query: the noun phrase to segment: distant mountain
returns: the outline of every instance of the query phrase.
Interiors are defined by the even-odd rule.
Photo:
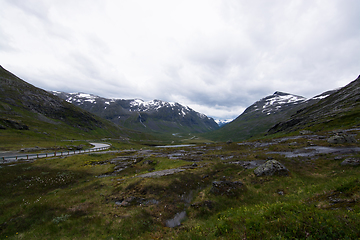
[[[309,106],[319,101],[329,95],[331,91],[318,95],[310,99],[307,99],[301,96],[291,94],[277,91],[275,93],[260,100],[251,105],[239,116],[234,120],[216,131],[206,134],[206,136],[214,140],[226,141],[228,140],[239,141],[244,140],[267,133],[268,129],[279,122],[287,119],[298,110],[307,106]]]
[[[108,121],[102,119],[73,105],[68,103],[60,98],[51,94],[24,81],[0,66],[0,132],[2,136],[12,136],[11,134],[17,134],[16,130],[22,131],[28,135],[26,139],[34,137],[54,139],[55,135],[59,138],[73,138],[113,136],[118,136],[124,133],[119,127]]]
[[[107,119],[120,126],[124,126],[131,129],[148,132],[205,132],[217,129],[218,125],[213,119],[206,116],[178,103],[166,102],[159,100],[153,100],[148,102],[138,99],[110,99],[84,93],[69,93],[52,91],[53,94],[83,109],[103,118]]]
[[[222,127],[227,124],[231,122],[232,120],[233,119],[229,120],[215,120],[215,122],[219,125],[217,126]]]
[[[269,130],[269,134],[280,132],[290,132],[302,129],[306,129],[314,131],[327,130],[346,128],[358,128],[360,125],[360,75],[358,78],[339,90],[333,91],[325,98],[317,98],[321,100],[316,103],[298,110],[290,119],[285,119],[278,123]]]

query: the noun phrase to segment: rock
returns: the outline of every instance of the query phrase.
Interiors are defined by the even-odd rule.
[[[275,160],[270,160],[260,166],[254,170],[254,174],[258,177],[261,176],[270,176],[275,175],[284,176],[288,176],[290,172],[289,171],[286,167],[279,162]]]
[[[343,166],[349,165],[353,166],[357,166],[360,165],[360,159],[358,158],[348,158],[344,160],[341,164]]]
[[[212,183],[212,187],[210,191],[212,193],[216,195],[221,195],[234,196],[239,195],[245,188],[242,182],[238,181],[233,182],[225,180],[226,181],[215,181]]]
[[[136,197],[131,196],[127,198],[122,201],[116,201],[115,204],[121,206],[126,207],[128,206],[137,205],[139,201],[140,200]]]
[[[198,202],[191,204],[191,207],[195,208],[206,207],[211,210],[212,209],[214,208],[214,202],[208,200],[204,200],[206,201]]]
[[[146,160],[141,164],[144,165],[149,165],[153,164],[153,161],[151,160]]]
[[[301,135],[306,135],[311,134],[314,132],[307,130],[303,130],[299,132]]]
[[[77,146],[76,147],[77,150],[82,150],[84,147],[85,146],[81,144]]]
[[[347,135],[342,133],[339,133],[327,139],[327,142],[333,144],[338,144],[351,143],[355,143],[357,142],[355,138],[352,136]]]

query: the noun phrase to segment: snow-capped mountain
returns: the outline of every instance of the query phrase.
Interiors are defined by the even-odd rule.
[[[298,104],[303,103],[307,100],[305,97],[290,94],[276,91],[273,95],[271,95],[266,97],[256,102],[245,110],[243,114],[248,114],[253,112],[257,112],[268,115],[276,113],[281,111],[285,108],[291,107]]]
[[[144,101],[140,99],[109,99],[85,93],[69,93],[52,91],[52,93],[64,99],[68,102],[76,105],[86,110],[122,126],[138,130],[150,130],[162,132],[204,132],[216,129],[219,127],[214,120],[201,113],[199,113],[186,106],[177,103],[158,100]]]
[[[236,119],[217,130],[212,133],[209,133],[208,137],[214,140],[221,140],[225,141],[229,139],[236,141],[244,140],[255,136],[267,133],[267,130],[279,122],[287,119],[301,109],[316,103],[330,95],[333,91],[329,91],[308,99],[304,97],[287,93],[276,91],[275,93],[261,99],[250,106],[239,116]]]

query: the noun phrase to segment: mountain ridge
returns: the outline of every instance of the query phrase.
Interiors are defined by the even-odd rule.
[[[329,129],[333,126],[337,126],[342,125],[342,127],[350,127],[359,126],[360,112],[360,74],[357,79],[354,80],[345,86],[339,89],[327,92],[327,96],[323,98],[319,97],[317,103],[299,110],[295,113],[287,120],[281,121],[269,129],[268,133],[271,134],[279,132],[289,132],[307,128],[305,129],[318,130]]]
[[[330,95],[335,90],[330,90],[308,99],[302,96],[283,92],[281,91],[277,91],[272,94],[260,99],[245,109],[245,111],[232,121],[219,129],[204,135],[204,137],[208,137],[213,140],[220,141],[226,141],[231,139],[233,141],[240,141],[248,139],[252,137],[259,136],[266,134],[270,128],[279,122],[284,121],[301,109],[314,104]]]
[[[58,96],[70,103],[74,104],[86,110],[111,121],[121,126],[125,126],[129,128],[141,131],[174,132],[204,132],[214,130],[218,128],[217,123],[211,118],[188,107],[175,102],[167,102],[156,99],[146,102],[140,99],[106,98],[91,94],[85,93],[69,93],[56,91],[52,91],[53,94]]]
[[[8,139],[11,139],[19,143],[24,140],[34,138],[43,141],[48,141],[45,139],[53,139],[57,138],[68,139],[80,139],[92,137],[128,137],[129,131],[73,105],[56,96],[44,90],[34,86],[21,79],[1,66],[0,67],[0,121],[1,139],[8,138],[4,143],[12,141]]]

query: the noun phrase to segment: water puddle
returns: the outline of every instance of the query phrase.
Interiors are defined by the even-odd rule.
[[[181,221],[186,217],[186,211],[181,211],[183,212],[178,213],[174,216],[175,217],[166,221],[166,226],[172,228],[176,227],[181,225]]]
[[[167,227],[173,228],[181,225],[181,221],[185,219],[186,217],[186,212],[185,210],[176,214],[175,215],[172,219],[167,220],[165,223]],[[193,197],[193,191],[191,191],[187,194],[188,193],[184,193],[181,197],[181,200],[185,202],[187,206],[189,205]]]

